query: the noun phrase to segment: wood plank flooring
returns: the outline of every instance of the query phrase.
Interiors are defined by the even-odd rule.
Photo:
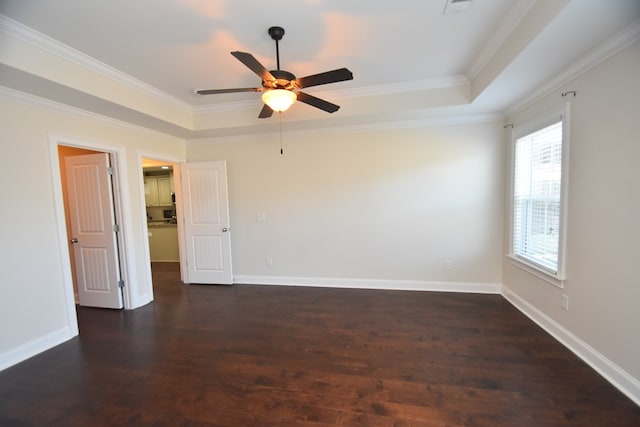
[[[154,269],[155,302],[132,312],[78,308],[80,336],[0,373],[0,426],[336,426],[640,426],[640,408],[499,296],[443,293],[256,286],[247,285],[225,286],[181,285],[176,264],[155,264]]]

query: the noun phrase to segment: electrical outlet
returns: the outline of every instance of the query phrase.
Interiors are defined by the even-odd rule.
[[[266,257],[265,260],[265,266],[271,267],[272,265],[273,267],[273,261],[272,257]]]
[[[561,303],[561,307],[566,311],[568,311],[569,307],[569,299],[568,295],[564,295],[563,293]]]

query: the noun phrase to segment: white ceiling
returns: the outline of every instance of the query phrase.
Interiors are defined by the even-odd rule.
[[[293,127],[318,127],[421,119],[452,114],[483,115],[500,114],[527,99],[535,89],[552,83],[576,63],[617,38],[629,43],[639,37],[640,0],[472,0],[469,10],[459,14],[444,14],[446,0],[274,0],[262,2],[247,0],[1,0],[0,36],[21,38],[84,68],[92,68],[116,81],[155,98],[193,116],[193,123],[172,119],[95,91],[81,82],[54,77],[56,70],[45,70],[17,57],[1,39],[0,85],[184,137],[229,135],[269,130],[278,119],[257,119],[262,104],[257,93],[198,96],[192,90],[260,86],[260,79],[228,53],[237,50],[251,53],[269,69],[275,69],[275,45],[267,33],[269,26],[280,25],[287,31],[280,45],[281,67],[299,77],[342,67],[350,68],[355,80],[311,88],[305,91],[343,106],[332,115],[299,103],[282,117]]]

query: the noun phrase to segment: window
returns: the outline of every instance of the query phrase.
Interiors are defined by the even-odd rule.
[[[511,245],[510,256],[535,274],[543,273],[545,279],[551,278],[553,283],[561,286],[563,278],[564,240],[564,228],[566,175],[568,134],[566,136],[568,106],[561,111],[557,112],[543,120],[517,127],[513,134],[513,176],[512,180]]]

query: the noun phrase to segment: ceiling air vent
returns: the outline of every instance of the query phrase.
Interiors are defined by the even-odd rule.
[[[445,5],[443,12],[444,15],[448,15],[462,13],[469,9],[471,4],[471,0],[446,0]]]

